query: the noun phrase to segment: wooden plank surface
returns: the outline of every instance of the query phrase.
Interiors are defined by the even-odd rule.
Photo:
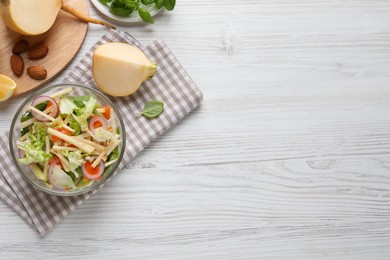
[[[255,0],[231,1],[181,0],[174,12],[158,15],[155,25],[123,28],[145,44],[158,37],[164,39],[205,94],[204,104],[176,127],[156,141],[106,187],[41,240],[11,211],[0,202],[0,259],[81,259],[198,259],[390,259],[390,253],[390,45],[390,2],[381,0],[364,1],[302,0]],[[25,95],[0,105],[0,130],[6,130],[15,111]],[[103,33],[101,27],[91,26],[77,61]],[[96,15],[95,9],[90,8],[91,14]]]
[[[0,63],[0,73],[8,76],[14,79],[18,86],[14,94],[15,96],[37,88],[49,82],[65,68],[70,63],[77,53],[83,43],[88,28],[87,24],[78,22],[78,19],[60,10],[58,16],[50,31],[38,36],[22,36],[7,28],[0,17],[0,56],[2,60]],[[26,53],[21,54],[25,64],[25,69],[23,73],[20,77],[16,77],[12,72],[9,61],[12,54],[12,50],[15,43],[23,39],[26,40],[31,47],[44,41],[48,45],[49,49],[47,56],[39,60],[29,60]],[[28,76],[26,70],[29,66],[43,66],[47,71],[47,78],[44,80],[35,80]],[[86,0],[65,0],[67,4],[79,10],[84,14],[88,14],[88,5]]]

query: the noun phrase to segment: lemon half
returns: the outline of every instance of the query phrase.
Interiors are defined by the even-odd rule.
[[[10,78],[4,75],[0,74],[0,102],[7,100],[13,95],[14,91],[16,88],[16,83]]]

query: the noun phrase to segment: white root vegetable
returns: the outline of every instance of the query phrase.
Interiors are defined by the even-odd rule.
[[[104,150],[96,159],[93,163],[92,166],[94,168],[98,165],[103,158],[105,156],[110,154],[116,147],[120,142],[120,140],[115,139],[113,140],[112,140]]]
[[[48,173],[49,161],[47,160],[44,165],[43,175],[45,176],[45,182],[48,178]],[[49,136],[46,136],[45,139],[46,153],[49,153],[50,151],[50,141]]]
[[[37,122],[37,119],[33,117],[33,118],[30,119],[23,122],[23,124],[22,122],[20,126],[22,129],[29,126],[35,122]],[[52,105],[51,107],[46,108],[46,109],[42,112],[46,114],[50,113],[53,109]]]
[[[105,112],[105,108],[97,108],[96,111],[101,114],[103,114]]]
[[[105,147],[92,141],[91,141],[84,139],[75,137],[76,140],[80,141],[80,142],[88,145],[93,147],[99,152],[100,152],[104,151]]]
[[[78,139],[74,137],[70,136],[67,135],[52,128],[48,128],[48,133],[57,137],[77,147],[81,150],[88,154],[92,154],[95,150],[95,147],[92,146],[84,142],[81,141],[79,141],[83,139]]]
[[[38,120],[34,119],[36,118],[32,118],[27,120],[22,123],[21,122],[20,128],[22,129],[29,126]]]
[[[20,137],[19,141],[23,142],[23,141],[27,140],[27,137],[28,139],[31,134],[31,132],[27,132],[26,134],[21,137]]]
[[[2,16],[3,20],[8,27],[18,33],[25,35],[39,35],[45,33],[52,27],[56,20],[61,9],[66,12],[74,16],[83,22],[90,23],[99,24],[111,29],[115,29],[115,26],[103,21],[98,20],[85,15],[81,12],[65,4],[63,0],[0,0],[0,15]]]
[[[54,150],[59,151],[65,151],[63,150],[70,151],[78,151],[79,149],[74,147],[70,147],[55,145],[51,148]]]
[[[112,113],[110,119],[110,124],[112,128],[112,130],[111,128],[112,132],[116,133],[117,126],[116,124],[116,120],[115,113]]]
[[[49,115],[44,113],[44,112],[41,111],[32,106],[31,106],[28,108],[32,111],[33,111],[46,118],[53,122],[54,120],[55,122],[55,119]],[[74,131],[75,133],[75,130],[64,124],[62,127],[69,131],[73,133]]]
[[[86,139],[84,138],[91,136],[87,133],[85,133],[81,134],[74,137],[79,138]]]
[[[105,163],[105,167],[106,167],[110,166],[118,160],[119,159],[114,159],[116,160],[113,160],[107,163]]]
[[[79,11],[63,3],[61,7],[62,10],[76,17],[81,21],[86,23],[90,23],[102,25],[110,29],[116,29],[116,27],[106,22],[90,17],[85,15]]]

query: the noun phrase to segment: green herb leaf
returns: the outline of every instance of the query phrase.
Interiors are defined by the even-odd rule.
[[[141,0],[142,4],[147,5],[148,5],[152,4],[156,2],[156,0]]]
[[[113,15],[121,17],[128,17],[133,11],[132,9],[124,8],[111,8],[110,11]]]
[[[165,4],[164,5],[167,10],[171,11],[175,8],[176,0],[165,0]]]
[[[21,122],[22,123],[32,118],[33,117],[31,113],[32,112],[26,112],[26,113],[22,115],[20,120]]]
[[[154,100],[146,103],[143,110],[140,114],[150,119],[154,118],[158,116],[163,112],[164,108],[164,103],[161,101]]]
[[[108,4],[113,0],[99,0],[103,5],[108,6],[110,6]]]
[[[165,2],[165,0],[156,0],[155,4],[156,8],[161,9],[163,6],[164,8]]]
[[[30,128],[31,127],[27,127],[23,128],[21,132],[21,136],[23,136],[29,132]]]
[[[35,106],[35,108],[36,108],[41,111],[44,111],[45,110],[47,106],[49,101],[45,101],[45,102],[40,103]]]
[[[150,13],[145,9],[141,7],[138,9],[138,13],[142,20],[145,22],[152,24],[154,23],[154,20]]]
[[[137,10],[138,10],[138,9],[140,6],[139,0],[120,0],[125,6],[134,10],[134,9]]]

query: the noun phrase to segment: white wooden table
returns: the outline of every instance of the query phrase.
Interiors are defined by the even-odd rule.
[[[146,44],[156,38],[164,39],[203,91],[205,98],[203,106],[144,151],[127,170],[42,239],[5,205],[0,202],[0,259],[168,259],[390,259],[390,0],[243,0],[239,1],[179,0],[175,12],[158,15],[156,25],[122,28]],[[7,130],[14,113],[25,96],[0,104],[0,130]],[[87,38],[76,60],[80,58],[102,34],[102,28],[91,25]],[[99,16],[92,7],[91,14]]]

